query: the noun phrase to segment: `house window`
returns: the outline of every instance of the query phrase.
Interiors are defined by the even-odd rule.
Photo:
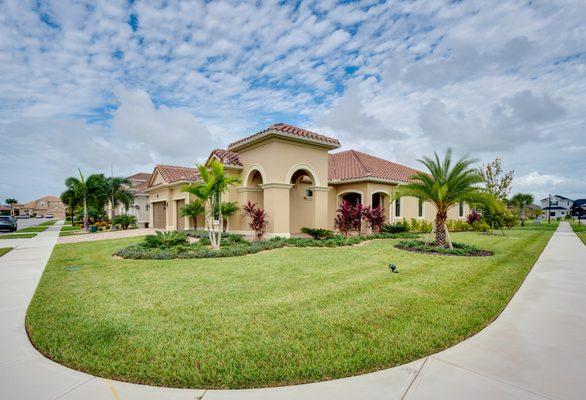
[[[418,200],[418,215],[420,218],[423,217],[424,212],[423,210],[424,204],[424,200],[420,198]]]
[[[395,200],[395,215],[396,217],[400,217],[401,215],[401,203],[400,199],[396,199],[398,200]]]
[[[459,217],[463,217],[464,215],[464,204],[465,203],[461,202],[459,204]]]
[[[313,191],[309,189],[306,189],[305,195],[306,199],[311,199],[313,196]]]

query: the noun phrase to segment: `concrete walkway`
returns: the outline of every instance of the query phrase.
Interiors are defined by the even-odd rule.
[[[112,381],[87,375],[56,364],[40,355],[29,342],[23,326],[26,309],[57,238],[59,226],[55,226],[24,243],[0,259],[0,399],[107,399],[111,400],[152,399],[337,399],[584,399],[586,391],[586,247],[571,230],[568,223],[562,222],[520,289],[502,314],[491,325],[475,336],[447,350],[406,365],[356,377],[304,385],[277,388],[225,391],[158,388]]]

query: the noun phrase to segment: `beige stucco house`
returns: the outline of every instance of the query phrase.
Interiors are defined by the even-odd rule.
[[[150,207],[149,196],[145,191],[149,183],[151,177],[151,173],[137,173],[127,177],[131,184],[129,188],[133,195],[133,201],[128,210],[126,210],[125,206],[121,204],[115,209],[115,215],[121,215],[125,214],[135,216],[137,220],[138,227],[145,228],[150,226],[150,213],[149,211]],[[110,205],[108,203],[106,212],[110,215]]]
[[[354,150],[332,152],[341,146],[337,139],[286,124],[274,124],[264,130],[230,144],[226,150],[212,150],[207,162],[215,158],[223,163],[227,172],[239,176],[243,184],[232,188],[223,200],[236,202],[241,206],[250,201],[266,211],[269,217],[267,236],[289,236],[299,233],[302,227],[315,227],[332,229],[337,208],[344,200],[365,205],[381,206],[389,222],[415,218],[434,220],[435,210],[433,206],[416,198],[404,197],[396,201],[391,201],[393,192],[397,186],[406,182],[417,170]],[[149,195],[151,226],[159,229],[176,230],[203,228],[204,221],[202,216],[195,221],[180,216],[180,208],[191,201],[190,196],[180,190],[183,186],[200,179],[196,168],[156,165],[145,193]],[[247,221],[242,212],[228,218],[228,230],[236,233],[251,234]],[[464,219],[469,211],[467,205],[463,204],[450,210],[448,219]]]
[[[48,214],[52,214],[54,218],[61,219],[65,218],[65,206],[58,197],[54,196],[44,196],[44,197],[31,201],[19,207],[19,215],[28,214],[26,215],[33,216],[38,215],[45,216]]]

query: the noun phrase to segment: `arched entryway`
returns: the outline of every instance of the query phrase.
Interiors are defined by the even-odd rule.
[[[289,183],[292,185],[289,192],[289,214],[290,233],[295,234],[299,233],[302,227],[315,227],[315,205],[313,189],[315,185],[315,179],[309,171],[302,169],[297,169],[291,176]]]
[[[379,207],[386,212],[389,204],[389,196],[384,192],[377,192],[372,194],[371,203],[371,207],[375,208]]]
[[[361,193],[355,192],[346,192],[340,196],[340,204],[345,201],[353,205],[363,204],[362,203],[362,197]]]
[[[262,175],[260,171],[255,169],[250,172],[247,180],[246,185],[249,190],[248,196],[248,200],[255,204],[259,208],[264,209],[264,201],[263,190],[261,186],[264,183]]]

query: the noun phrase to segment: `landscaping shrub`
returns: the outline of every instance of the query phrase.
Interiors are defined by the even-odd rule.
[[[396,224],[384,224],[382,227],[382,232],[394,234],[397,233],[402,233],[407,232],[409,231],[409,227],[404,225],[403,223],[400,223]]]
[[[372,233],[377,233],[381,231],[381,228],[385,221],[385,217],[383,209],[380,207],[375,207],[367,206],[362,209],[362,217],[367,224],[371,229]]]
[[[446,225],[447,227],[449,232],[458,232],[467,231],[471,228],[467,222],[462,220],[448,220],[446,221]]]
[[[334,221],[334,226],[342,235],[347,236],[353,230],[359,230],[362,209],[359,210],[354,206],[347,201],[343,201],[339,208],[337,210],[337,214]]]
[[[188,244],[187,235],[181,232],[166,232],[156,231],[156,235],[147,235],[144,240],[141,246],[148,249],[157,248],[168,248],[180,245],[184,245]]]
[[[393,234],[389,233],[383,233],[364,236],[345,237],[341,235],[335,235],[329,238],[318,240],[311,238],[284,238],[276,237],[269,240],[260,240],[248,242],[239,235],[227,234],[219,250],[214,250],[209,247],[209,239],[204,236],[196,243],[188,243],[185,234],[178,232],[157,232],[157,235],[150,235],[145,238],[144,242],[124,248],[113,255],[130,259],[159,259],[227,257],[240,256],[283,247],[338,247],[355,245],[367,240],[401,238],[406,239],[419,237],[407,232]]]
[[[135,216],[131,215],[118,215],[113,218],[112,223],[114,225],[120,227],[125,230],[132,226],[136,226],[137,220]]]
[[[472,229],[477,232],[481,232],[486,233],[490,230],[490,226],[484,221],[480,220],[482,221],[476,221],[472,223]]]
[[[263,209],[257,208],[255,204],[249,201],[243,208],[246,216],[250,219],[249,226],[255,233],[256,236],[259,240],[263,237],[266,230],[266,226],[268,225],[268,215]]]
[[[476,209],[473,209],[467,217],[467,223],[472,226],[473,226],[474,223],[477,222],[481,221],[482,216],[481,215]]]
[[[453,247],[452,249],[446,247],[440,246],[420,240],[405,240],[398,243],[395,247],[405,250],[424,253],[443,255],[472,256],[489,256],[493,254],[492,252],[476,248],[475,246],[461,243],[452,243]]]
[[[421,219],[412,218],[410,224],[409,231],[415,233],[428,233],[432,232],[432,222]]]
[[[313,239],[318,240],[330,238],[334,236],[334,232],[330,230],[326,229],[325,229],[302,227],[301,232],[306,234],[312,237]]]

